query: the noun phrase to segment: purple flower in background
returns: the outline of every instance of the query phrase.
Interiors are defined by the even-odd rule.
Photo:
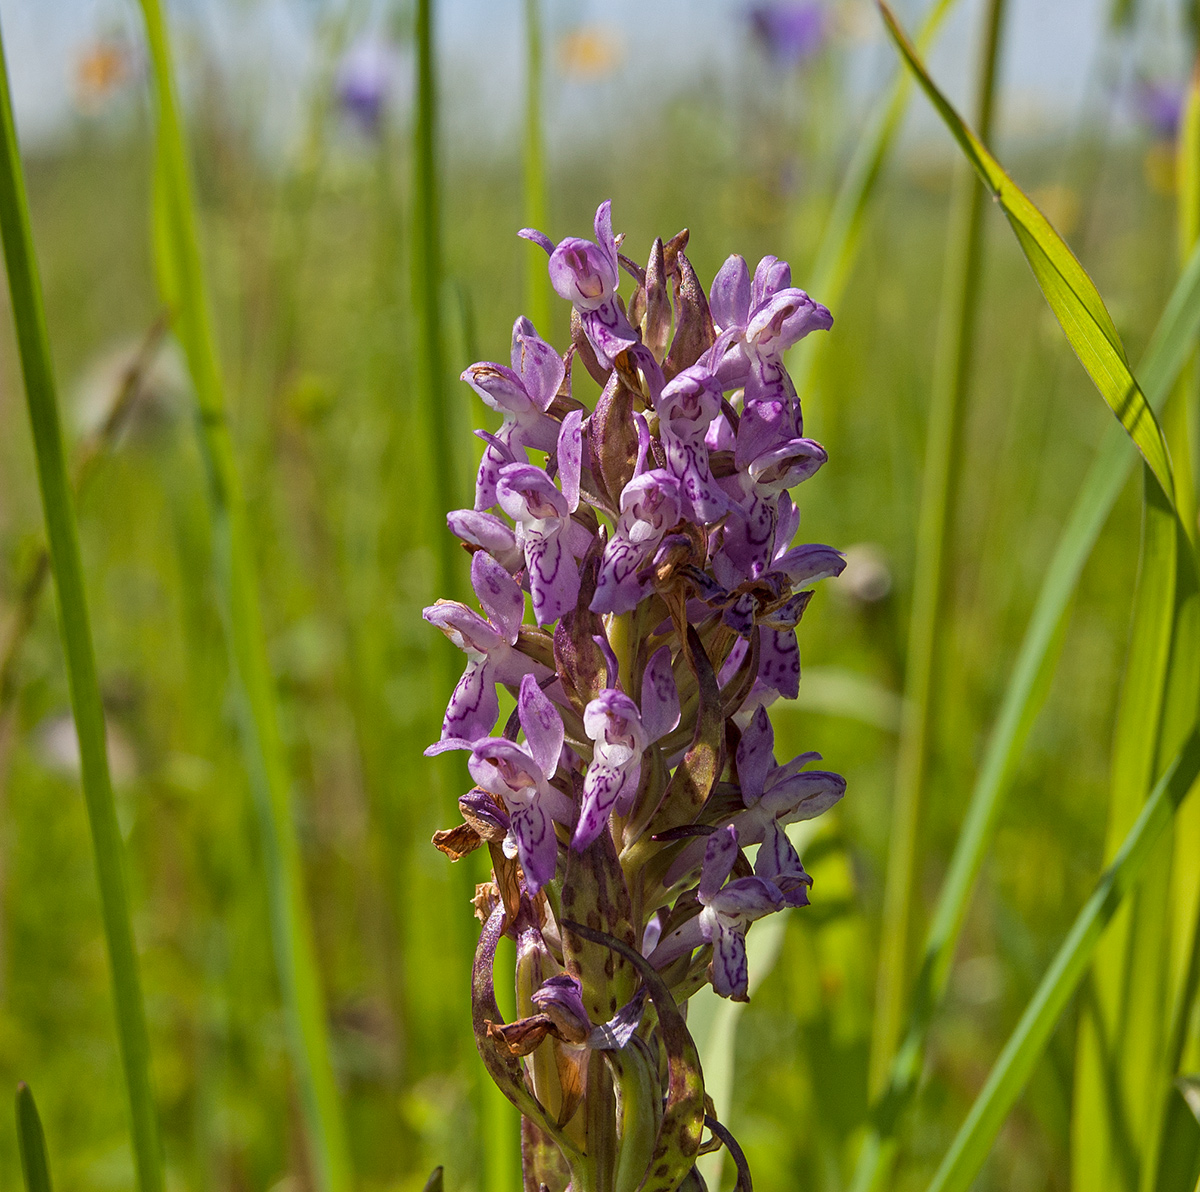
[[[825,45],[828,34],[828,17],[823,4],[808,0],[804,2],[790,2],[755,4],[748,9],[746,15],[753,33],[772,59],[781,67],[794,68],[814,57]]]
[[[378,134],[384,112],[397,82],[398,60],[395,48],[388,43],[375,37],[366,37],[357,41],[347,50],[338,66],[335,79],[335,93],[340,109],[364,135],[373,137]]]
[[[1173,142],[1177,136],[1183,113],[1186,91],[1184,85],[1170,83],[1159,80],[1140,80],[1133,86],[1132,99],[1134,112],[1137,118],[1152,134],[1160,139]]]

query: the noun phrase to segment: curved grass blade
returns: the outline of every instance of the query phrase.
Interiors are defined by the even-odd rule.
[[[118,825],[107,758],[104,711],[98,681],[80,554],[41,292],[3,49],[0,39],[0,221],[11,301],[35,450],[39,485],[58,603],[60,631],[80,756],[82,786],[89,820],[109,963],[121,1058],[130,1112],[134,1158],[140,1192],[161,1192],[163,1185],[161,1149],[149,1068],[150,1051],[123,864],[123,846]]]
[[[898,749],[869,1064],[869,1085],[876,1093],[884,1086],[902,1026],[909,987],[909,964],[913,890],[916,880],[918,834],[932,731],[931,711],[940,623],[946,601],[946,575],[959,466],[963,412],[972,363],[983,254],[984,188],[969,174],[958,179],[948,241],[942,311],[929,412],[914,566],[914,588],[905,667],[905,691]],[[976,97],[977,124],[984,142],[990,137],[1005,0],[989,0],[984,16],[984,35]]]
[[[1039,285],[1082,365],[1141,453],[1174,504],[1174,486],[1169,455],[1160,425],[1129,367],[1120,338],[1095,285],[1060,236],[965,123],[930,78],[917,53],[884,0],[877,0],[892,39],[976,172],[1007,217]]]
[[[167,32],[159,0],[142,0],[154,77],[157,119],[156,208],[156,246],[160,276],[191,374],[199,411],[200,444],[208,475],[215,566],[238,699],[245,762],[260,821],[275,958],[291,1039],[291,1053],[319,1188],[327,1192],[344,1192],[351,1184],[350,1166],[329,1050],[324,1003],[304,893],[299,845],[291,809],[291,784],[277,718],[276,699],[266,648],[251,541],[227,416],[201,259],[185,140],[176,98]]]
[[[892,1065],[888,1088],[872,1109],[872,1130],[861,1152],[854,1185],[856,1192],[876,1187],[885,1167],[900,1114],[914,1095],[923,1062],[925,1038],[935,1010],[945,992],[950,966],[977,878],[1014,771],[1051,676],[1057,643],[1064,631],[1071,597],[1097,538],[1127,480],[1136,454],[1122,427],[1111,425],[1080,489],[1046,573],[997,716],[929,928],[913,994],[909,1022],[904,1041]],[[1170,297],[1139,367],[1151,403],[1156,409],[1163,404],[1200,330],[1200,251],[1197,247]]]
[[[1063,1011],[1082,979],[1102,932],[1128,893],[1134,888],[1150,856],[1200,772],[1200,730],[1194,729],[1186,744],[1150,796],[1113,861],[1084,906],[992,1070],[984,1086],[928,1188],[928,1192],[966,1192],[979,1171],[1010,1109],[1023,1089]]]
[[[912,85],[910,74],[901,68],[887,93],[879,102],[864,136],[859,139],[829,215],[811,272],[811,294],[832,309],[836,309],[848,283],[859,247],[867,209],[889,155],[906,108]],[[797,390],[802,396],[808,391],[813,371],[827,339],[811,339],[802,352],[796,347],[789,350],[787,364]],[[917,44],[922,53],[928,50],[957,0],[934,0],[917,34]]]
[[[51,1192],[52,1186],[43,1128],[33,1096],[27,1084],[23,1081],[18,1084],[16,1099],[16,1118],[19,1153],[26,1192]]]

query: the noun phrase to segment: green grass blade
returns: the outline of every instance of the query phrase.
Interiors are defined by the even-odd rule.
[[[836,196],[820,242],[808,285],[814,297],[836,311],[849,280],[858,251],[867,210],[893,145],[910,96],[913,79],[901,68],[887,93],[879,102],[864,136],[860,138]],[[812,340],[801,352],[797,347],[789,350],[787,364],[798,392],[803,395],[808,391],[812,372],[826,340]],[[917,46],[925,53],[957,0],[934,0],[917,35]]]
[[[442,279],[441,228],[437,149],[437,86],[434,35],[434,0],[417,0],[415,28],[417,70],[413,157],[414,181],[412,260],[417,354],[418,390],[428,431],[432,477],[431,538],[437,545],[436,595],[447,599],[455,595],[456,564],[460,552],[445,526],[445,514],[455,507],[455,458],[445,385],[445,354],[441,309]]]
[[[523,171],[526,226],[542,230],[547,227],[547,186],[543,126],[543,72],[541,0],[525,0],[526,66],[525,122],[523,146]],[[528,316],[543,336],[550,335],[550,298],[548,274],[542,251],[533,245],[523,246],[526,268],[526,300]]]
[[[970,902],[971,895],[1014,772],[1051,675],[1056,644],[1064,631],[1069,604],[1084,566],[1132,468],[1136,453],[1122,427],[1112,424],[1079,491],[1045,575],[989,740],[928,932],[912,1000],[912,1009],[904,1041],[892,1066],[888,1088],[872,1110],[873,1131],[861,1153],[854,1188],[860,1192],[877,1186],[899,1118],[915,1092],[923,1061],[924,1043],[932,1016],[945,991],[951,963]],[[1151,404],[1157,409],[1166,399],[1200,329],[1200,252],[1197,248],[1175,286],[1139,366]]]
[[[905,671],[905,691],[899,743],[882,919],[869,1069],[869,1086],[878,1093],[884,1085],[902,1026],[909,987],[909,952],[921,802],[931,742],[933,690],[939,627],[945,607],[947,560],[958,479],[964,404],[971,371],[983,254],[984,188],[969,174],[959,177],[948,242],[942,314],[928,422],[914,571],[914,588]],[[984,17],[984,34],[976,98],[977,123],[984,141],[990,137],[1004,0],[989,0]]]
[[[1133,1189],[1137,1178],[1137,1140],[1145,1136],[1146,1124],[1139,1119],[1154,1100],[1147,1087],[1161,1050],[1161,977],[1166,893],[1169,883],[1169,838],[1156,847],[1156,862],[1128,906],[1121,909],[1097,951],[1091,974],[1092,995],[1080,1014],[1072,1118],[1072,1182],[1078,1190],[1095,1186],[1095,1180],[1115,1189]],[[1141,809],[1152,783],[1167,680],[1173,623],[1178,545],[1174,513],[1151,475],[1145,475],[1142,553],[1134,602],[1133,626],[1115,730],[1106,860],[1112,857]],[[1195,721],[1194,690],[1188,723]]]
[[[934,84],[917,53],[884,0],[877,0],[892,38],[954,138],[1007,217],[1039,285],[1081,363],[1142,454],[1160,484],[1174,501],[1174,486],[1167,446],[1156,416],[1128,366],[1120,339],[1096,287],[1066,244],[1028,197],[1022,192]]]
[[[187,152],[175,94],[167,31],[158,0],[142,0],[154,73],[158,134],[155,196],[157,265],[193,381],[199,413],[200,444],[208,475],[215,564],[232,666],[236,680],[246,769],[260,820],[275,959],[290,1033],[292,1060],[308,1133],[316,1181],[323,1192],[344,1192],[352,1180],[329,1049],[324,1003],[304,893],[299,846],[291,806],[291,787],[284,747],[279,732],[274,685],[267,655],[251,541],[226,411],[200,254]]]
[[[16,1099],[16,1118],[19,1154],[26,1192],[51,1192],[52,1186],[43,1128],[32,1093],[27,1084],[23,1081],[18,1084]]]
[[[1114,859],[1081,912],[1016,1027],[929,1186],[928,1192],[966,1192],[978,1173],[1010,1109],[1022,1091],[1064,1008],[1080,983],[1105,926],[1137,882],[1146,863],[1200,771],[1200,731],[1193,731],[1182,751],[1155,788]]]
[[[96,668],[79,547],[43,305],[3,48],[0,40],[0,222],[13,313],[35,451],[39,484],[58,603],[60,631],[80,755],[82,784],[92,838],[123,1069],[130,1110],[134,1158],[140,1192],[160,1192],[163,1186],[160,1142],[149,1069],[150,1052],[123,865],[123,847],[116,814],[107,757],[105,719]]]

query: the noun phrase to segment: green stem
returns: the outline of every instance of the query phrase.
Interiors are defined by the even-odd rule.
[[[322,1192],[344,1192],[352,1180],[329,1048],[324,1002],[303,886],[300,852],[291,805],[291,784],[278,724],[275,692],[266,647],[251,540],[227,416],[201,259],[187,152],[175,94],[168,38],[159,0],[142,0],[154,73],[158,126],[156,207],[159,266],[196,393],[200,445],[207,471],[214,558],[232,667],[236,682],[245,763],[260,822],[275,959],[289,1029],[293,1065],[308,1132],[316,1181]]]
[[[432,470],[431,534],[438,545],[436,585],[437,596],[448,598],[455,594],[455,566],[458,551],[443,522],[446,512],[455,507],[455,464],[444,379],[445,362],[441,310],[442,271],[440,202],[436,148],[437,79],[434,46],[434,0],[417,0],[415,31],[417,62],[417,99],[414,135],[414,190],[412,262],[419,390],[429,433],[429,446]]]
[[[523,158],[525,213],[526,226],[542,230],[547,226],[547,189],[543,129],[543,60],[540,0],[525,0],[526,62],[526,95]],[[525,250],[526,274],[526,300],[529,317],[542,335],[549,335],[550,308],[548,278],[545,260],[541,250]]]
[[[881,931],[880,957],[870,1062],[870,1085],[877,1092],[884,1086],[901,1027],[908,990],[908,958],[920,809],[931,741],[933,692],[939,630],[946,601],[947,569],[965,396],[971,368],[982,259],[985,190],[971,173],[959,176],[947,258],[946,289],[930,411],[916,552],[914,591],[906,668],[905,697],[897,763],[897,776]],[[990,138],[999,45],[1005,0],[989,0],[976,102],[978,134],[985,143]]]
[[[80,754],[82,785],[90,825],[122,1061],[130,1112],[134,1156],[140,1192],[161,1192],[163,1185],[161,1148],[150,1074],[150,1051],[123,864],[123,851],[108,767],[104,714],[95,661],[80,554],[41,292],[3,48],[0,44],[0,225],[51,560],[58,600],[60,630]]]

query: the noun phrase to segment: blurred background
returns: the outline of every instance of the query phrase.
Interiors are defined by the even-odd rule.
[[[420,620],[420,607],[452,592],[437,591],[441,486],[468,505],[478,425],[493,426],[457,373],[476,359],[505,359],[512,320],[529,301],[523,161],[527,9],[516,0],[448,0],[435,6],[443,261],[440,310],[446,373],[437,410],[418,400],[412,292],[414,13],[407,0],[181,0],[168,6],[192,146],[205,258],[257,555],[334,1060],[359,1188],[416,1190],[439,1162],[453,1191],[503,1187],[485,1174],[509,1122],[488,1106],[469,1029],[470,881],[427,843],[450,822],[461,775],[426,762],[460,656]],[[132,0],[0,0],[58,378],[80,472],[81,537],[142,966],[170,1188],[302,1191],[313,1186],[272,961],[261,848],[235,731],[187,371],[158,297],[149,230],[153,137],[141,16]],[[764,1192],[847,1187],[868,1106],[867,1064],[926,425],[955,157],[948,138],[918,95],[874,195],[853,270],[805,392],[806,432],[826,444],[830,463],[798,493],[802,538],[846,549],[847,572],[821,588],[800,629],[805,673],[798,705],[774,710],[781,755],[813,748],[848,779],[848,795],[807,846],[814,905],[788,915],[781,952],[736,1025],[730,1120]],[[541,0],[548,234],[589,234],[592,211],[607,196],[632,257],[687,225],[690,256],[706,284],[729,253],[783,255],[806,287],[837,186],[897,61],[869,1]],[[0,1090],[27,1079],[38,1094],[59,1186],[87,1191],[130,1187],[133,1174],[96,887],[52,598],[39,578],[42,522],[15,348],[6,315],[0,352]],[[917,879],[917,929],[941,881],[996,708],[1062,522],[1109,419],[1051,317],[1002,218],[987,211],[977,350],[968,382]],[[967,924],[894,1187],[923,1187],[1101,868],[1111,741],[1137,562],[1139,490],[1131,481],[1083,575],[1049,694],[1027,747]],[[1176,277],[1173,144],[1195,42],[1178,0],[1012,0],[1003,29],[995,149],[1090,269],[1136,361]],[[977,1186],[989,1189],[1066,1189],[1075,1040],[1073,1013],[1064,1018]],[[981,3],[960,0],[929,59],[934,76],[966,104],[977,55]],[[431,417],[450,426],[458,458],[440,477],[425,447]],[[0,1113],[0,1184],[17,1185],[16,1135]],[[566,306],[542,330],[566,346]],[[911,27],[922,5],[897,6]]]

